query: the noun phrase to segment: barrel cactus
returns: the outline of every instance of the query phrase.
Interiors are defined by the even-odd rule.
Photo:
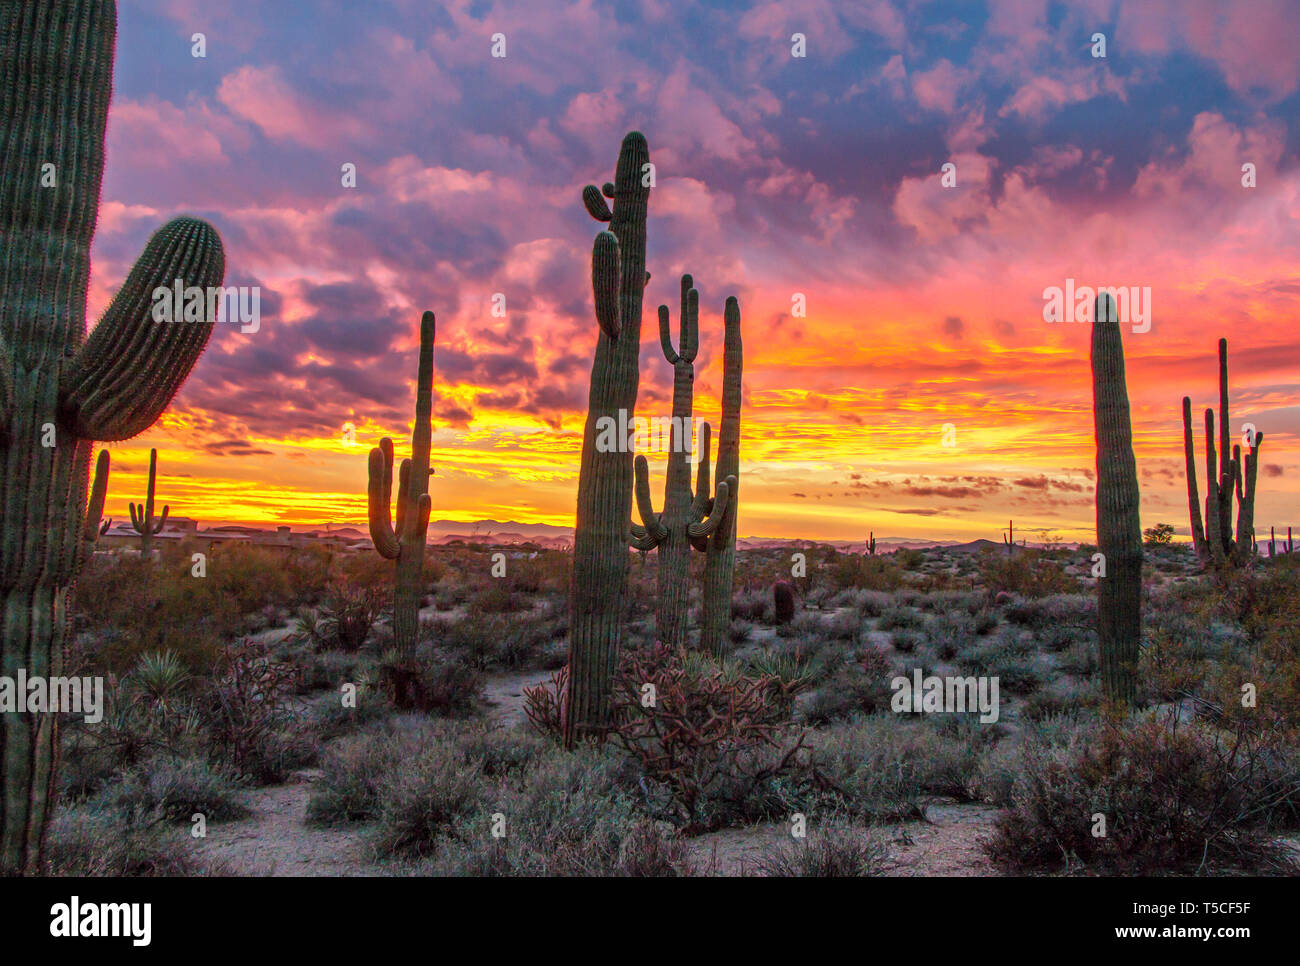
[[[1115,300],[1108,292],[1097,297],[1092,328],[1091,360],[1093,380],[1097,478],[1096,497],[1096,531],[1105,569],[1098,581],[1098,621],[1099,661],[1104,690],[1109,701],[1132,705],[1137,699],[1137,663],[1140,644],[1143,547],[1139,513],[1140,495],[1132,437],[1122,340]]]
[[[200,220],[179,217],[156,232],[88,338],[85,321],[91,243],[97,219],[116,32],[116,7],[111,0],[33,0],[0,5],[0,156],[5,159],[0,184],[0,503],[0,603],[5,631],[0,646],[0,676],[51,677],[63,675],[72,586],[97,537],[110,461],[101,450],[87,503],[93,442],[126,440],[149,428],[172,400],[208,341],[213,325],[206,300],[199,318],[156,321],[151,314],[153,292],[159,287],[219,287],[224,275],[224,251],[215,229]],[[44,831],[54,803],[58,721],[55,715],[0,715],[0,875],[41,872],[44,864]]]
[[[743,354],[740,306],[734,296],[727,299],[724,311],[724,365],[722,405],[715,479],[726,482],[729,489],[729,499],[715,528],[707,538],[706,557],[703,579],[700,649],[720,654],[726,646],[730,622],[737,532],[740,422]]]
[[[128,504],[132,528],[141,535],[141,554],[146,557],[151,554],[152,537],[160,533],[165,525],[169,512],[169,505],[164,505],[161,516],[154,517],[157,450],[151,448],[146,496],[146,500],[138,508],[134,502]]]
[[[583,188],[583,202],[590,216],[610,227],[595,236],[592,258],[592,286],[599,330],[591,377],[578,485],[571,594],[571,629],[564,733],[567,746],[587,737],[602,737],[610,720],[614,674],[621,645],[626,608],[626,584],[629,570],[634,467],[632,449],[621,439],[613,447],[602,443],[602,428],[609,421],[621,426],[632,420],[639,384],[639,350],[643,295],[648,276],[645,269],[646,221],[650,189],[648,144],[640,132],[631,132],[623,138],[614,183]],[[605,199],[613,200],[612,212]]]
[[[632,526],[632,545],[640,551],[658,548],[659,562],[656,619],[660,642],[676,649],[687,643],[689,556],[692,546],[707,552],[708,539],[725,515],[735,477],[718,482],[716,497],[709,494],[710,427],[703,425],[697,489],[692,493],[687,455],[693,408],[694,361],[698,348],[698,295],[690,275],[681,277],[681,294],[679,352],[672,347],[669,308],[659,306],[660,343],[666,360],[674,367],[672,416],[673,436],[669,453],[663,514],[655,513],[651,500],[646,457],[637,455],[635,465],[637,503],[644,526]]]
[[[397,660],[385,662],[383,669],[386,688],[398,707],[410,707],[418,703],[412,659],[418,642],[419,608],[423,593],[423,566],[431,504],[428,488],[430,469],[433,360],[436,332],[435,314],[426,311],[421,319],[415,421],[411,442],[412,458],[401,461],[395,525],[391,505],[394,453],[392,440],[386,437],[369,453],[368,520],[372,543],[381,557],[395,561],[395,584],[393,600],[393,631]]]

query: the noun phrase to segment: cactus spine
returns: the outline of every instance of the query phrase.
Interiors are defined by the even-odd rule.
[[[1219,339],[1219,386],[1220,410],[1217,454],[1215,443],[1215,414],[1213,408],[1205,409],[1206,451],[1206,488],[1204,528],[1202,524],[1195,466],[1195,452],[1191,429],[1191,397],[1183,397],[1184,444],[1189,507],[1194,548],[1202,565],[1246,564],[1255,557],[1254,512],[1258,476],[1259,454],[1264,434],[1256,432],[1252,439],[1243,439],[1250,448],[1244,454],[1240,445],[1231,445],[1226,339]],[[1237,504],[1235,540],[1233,533],[1233,505],[1234,493]]]
[[[724,368],[721,417],[715,478],[728,484],[728,498],[721,517],[707,540],[703,586],[700,649],[719,654],[724,650],[730,625],[737,527],[740,423],[743,357],[740,308],[737,299],[733,296],[727,299],[724,311]],[[723,498],[721,482],[715,503]]]
[[[610,230],[598,232],[592,248],[592,285],[599,332],[592,370],[578,486],[571,593],[571,630],[564,732],[567,746],[587,737],[602,737],[610,718],[614,674],[622,639],[630,555],[633,484],[633,454],[624,439],[607,446],[609,423],[620,425],[620,413],[629,421],[635,408],[639,379],[639,348],[643,295],[648,276],[645,270],[646,220],[650,187],[645,168],[650,159],[645,137],[634,131],[623,138],[614,181],[599,189],[590,184],[583,189],[584,206],[595,220],[608,223]],[[603,199],[613,199],[612,212]]]
[[[1096,297],[1091,348],[1097,457],[1096,524],[1099,549],[1103,555],[1105,570],[1098,583],[1098,620],[1099,660],[1105,694],[1110,701],[1131,705],[1138,699],[1136,667],[1141,635],[1141,584],[1143,548],[1140,520],[1140,493],[1132,444],[1130,415],[1122,341],[1115,301],[1108,292]]]
[[[636,499],[644,526],[632,526],[632,546],[641,551],[659,548],[658,595],[656,618],[660,641],[677,649],[687,644],[687,624],[689,556],[692,545],[707,553],[707,540],[727,510],[730,490],[736,485],[734,476],[718,483],[716,499],[709,498],[710,429],[707,423],[703,426],[696,492],[692,494],[688,458],[693,402],[694,361],[698,347],[698,295],[688,274],[681,279],[680,353],[672,349],[669,307],[659,306],[660,340],[665,359],[675,367],[672,420],[673,431],[668,463],[663,514],[655,514],[651,500],[646,457],[635,457]]]
[[[157,449],[151,449],[147,487],[146,501],[138,508],[133,502],[129,504],[130,517],[133,529],[141,535],[141,554],[146,557],[151,554],[152,537],[160,533],[165,525],[169,511],[169,505],[164,505],[161,517],[154,518],[156,469],[157,461]]]
[[[395,561],[395,585],[393,607],[394,645],[399,657],[399,667],[387,669],[389,687],[395,701],[404,706],[408,703],[409,689],[402,675],[418,644],[419,606],[423,591],[422,579],[427,530],[431,509],[428,482],[430,473],[432,385],[436,322],[434,314],[426,310],[421,318],[415,420],[411,442],[412,458],[403,460],[400,467],[395,527],[391,507],[394,452],[391,438],[385,437],[369,453],[368,474],[368,522],[373,545],[381,557]]]
[[[97,537],[108,474],[108,453],[100,451],[87,503],[92,442],[130,439],[151,426],[172,399],[205,346],[214,324],[203,308],[198,319],[154,321],[151,296],[157,287],[221,285],[225,259],[218,234],[205,222],[179,217],[155,233],[96,327],[85,336],[85,311],[91,243],[97,217],[116,30],[116,8],[112,0],[34,0],[0,5],[0,159],[0,451],[0,601],[4,631],[0,644],[0,675],[62,676],[71,588]],[[42,871],[44,831],[54,803],[58,718],[40,715],[0,715],[0,875]]]

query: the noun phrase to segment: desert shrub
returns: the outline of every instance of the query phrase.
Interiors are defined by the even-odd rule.
[[[944,726],[928,721],[907,722],[890,715],[875,716],[818,732],[812,740],[813,790],[828,808],[875,820],[921,817],[924,798],[928,795],[945,795],[961,799],[972,798],[982,754],[997,739],[997,732],[989,726],[957,721]]]
[[[164,757],[152,760],[130,770],[97,795],[94,803],[128,812],[154,813],[171,822],[188,822],[194,813],[201,813],[209,820],[222,820],[241,817],[248,814],[242,790],[232,776],[202,758],[173,759]]]
[[[305,719],[306,728],[321,742],[356,731],[386,717],[395,710],[373,678],[353,682],[356,688],[354,701],[345,705],[341,688],[333,693],[323,694],[313,700],[308,707]]]
[[[466,762],[456,747],[441,741],[421,747],[417,754],[404,760],[400,768],[387,770],[381,778],[378,790],[378,831],[375,844],[379,854],[417,856],[432,854],[445,837],[457,835],[470,815],[482,820],[481,835],[487,831],[487,815],[482,813],[488,794],[478,762]]]
[[[733,620],[744,620],[752,623],[770,621],[773,608],[771,594],[755,590],[747,590],[733,595],[731,614]]]
[[[82,806],[57,812],[47,832],[47,852],[51,875],[108,878],[135,877],[164,877],[229,874],[222,864],[199,859],[187,846],[188,833],[177,830],[158,816],[137,814],[100,806]]]
[[[682,654],[660,645],[643,652],[628,651],[621,661],[614,685],[619,714],[611,736],[635,760],[646,777],[664,788],[668,795],[662,816],[692,831],[718,825],[730,804],[796,767],[804,739],[789,732],[795,688],[774,675],[751,676],[713,665],[697,655]],[[642,706],[642,688],[652,684],[656,698],[653,706]]]
[[[732,620],[728,629],[728,639],[733,646],[741,645],[747,642],[752,638],[754,630],[754,625],[748,621],[740,620]]]
[[[908,654],[913,653],[920,644],[925,640],[925,636],[919,630],[905,629],[899,629],[891,633],[891,644],[899,653]]]
[[[396,652],[386,652],[381,661],[381,676],[393,676],[401,682],[402,695],[395,703],[400,707],[450,718],[464,718],[478,714],[482,679],[478,670],[462,659],[425,642],[418,646],[413,657],[407,660]]]
[[[923,627],[925,623],[925,617],[909,606],[891,606],[883,611],[880,616],[879,629],[884,630],[894,630],[898,629],[913,630]]]
[[[1052,594],[1068,593],[1077,588],[1076,581],[1065,573],[1064,567],[1041,550],[1030,548],[1021,548],[1010,554],[987,551],[981,553],[978,558],[979,580],[990,597],[1002,592],[1018,594],[1028,597],[1040,597]]]
[[[266,646],[251,640],[242,640],[225,649],[213,679],[200,697],[199,713],[210,738],[212,755],[240,776],[258,784],[267,784],[282,780],[288,772],[313,760],[317,751],[307,733],[293,728],[293,716],[287,704],[297,688],[299,670],[291,664],[273,661],[268,656]]]
[[[501,791],[491,807],[505,817],[508,831],[504,838],[492,838],[480,824],[472,824],[459,834],[445,838],[434,859],[423,871],[438,875],[508,876],[669,876],[693,874],[683,841],[637,812],[639,790],[624,758],[612,748],[581,747],[570,754],[549,748],[527,778]]]
[[[525,715],[532,729],[541,736],[555,742],[563,741],[566,710],[568,669],[566,665],[552,673],[550,681],[523,689]]]
[[[313,785],[306,811],[308,823],[331,824],[371,820],[378,816],[380,807],[380,787],[387,773],[415,750],[414,740],[404,742],[390,730],[372,730],[346,737],[326,748],[321,759],[322,775]]]
[[[364,645],[378,619],[391,604],[391,594],[386,588],[352,584],[336,581],[327,589],[315,628],[316,643],[321,647],[335,647],[346,652],[355,652]]]
[[[761,875],[776,877],[809,877],[828,878],[877,876],[883,874],[888,852],[879,834],[871,830],[858,828],[843,822],[833,822],[813,831],[804,840],[793,840],[765,853],[756,864]]]
[[[1268,828],[1280,809],[1293,809],[1300,790],[1293,747],[1286,774],[1271,774],[1266,761],[1281,749],[1268,740],[1255,740],[1201,723],[1180,723],[1175,715],[1152,715],[1136,720],[1110,720],[1076,730],[1062,745],[1027,740],[1011,809],[1003,815],[987,851],[996,862],[1015,869],[1068,868],[1080,865],[1099,873],[1137,874],[1279,868],[1285,864]],[[1092,834],[1096,814],[1106,816],[1106,835]]]

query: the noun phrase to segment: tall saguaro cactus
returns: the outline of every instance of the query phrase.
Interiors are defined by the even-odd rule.
[[[1195,465],[1195,451],[1191,428],[1191,397],[1183,397],[1184,441],[1189,508],[1194,549],[1203,565],[1223,566],[1229,563],[1244,564],[1254,558],[1254,514],[1259,454],[1264,434],[1257,432],[1248,438],[1243,432],[1243,440],[1249,448],[1243,455],[1241,445],[1231,445],[1226,339],[1219,339],[1219,386],[1220,408],[1218,430],[1219,444],[1216,458],[1215,435],[1215,414],[1212,407],[1205,410],[1207,476],[1204,527],[1202,523]],[[1237,500],[1236,537],[1233,536],[1233,495]]]
[[[85,314],[91,242],[97,217],[115,44],[116,8],[112,0],[32,0],[0,3],[0,592],[4,636],[0,640],[0,675],[13,678],[22,668],[29,678],[62,676],[72,586],[96,538],[108,475],[108,453],[100,452],[87,506],[90,456],[94,440],[127,440],[151,426],[170,402],[207,343],[215,319],[154,321],[150,309],[156,287],[220,286],[225,269],[220,237],[207,223],[178,218],[155,233],[96,327],[85,336]],[[54,714],[0,714],[0,875],[38,872],[42,869],[44,832],[54,801],[58,723]]]
[[[639,384],[639,349],[643,295],[648,276],[645,269],[646,221],[650,189],[648,144],[642,134],[634,131],[623,137],[614,183],[583,188],[583,202],[590,216],[610,226],[595,237],[592,258],[592,285],[599,332],[592,370],[578,485],[571,598],[571,628],[565,720],[565,743],[569,746],[584,738],[602,736],[610,720],[614,672],[622,640],[630,553],[633,455],[625,440],[610,448],[599,444],[602,419],[624,426],[633,416]],[[604,198],[613,199],[612,212]]]
[[[666,360],[675,367],[672,415],[673,436],[668,461],[663,514],[653,512],[646,457],[637,455],[635,463],[637,504],[644,526],[632,526],[632,546],[642,551],[658,547],[659,563],[656,620],[660,641],[675,648],[685,646],[687,635],[689,556],[692,545],[706,552],[708,539],[726,513],[730,490],[737,484],[734,476],[719,481],[716,498],[709,497],[710,430],[707,424],[703,426],[697,488],[692,494],[687,454],[693,407],[694,360],[698,349],[698,296],[689,273],[681,278],[681,294],[679,352],[672,348],[669,307],[659,306],[660,341]]]
[[[141,554],[147,557],[151,554],[152,537],[160,533],[165,525],[169,511],[169,505],[164,505],[161,516],[156,518],[154,516],[157,450],[151,448],[146,497],[146,501],[138,508],[134,502],[129,504],[130,519],[133,529],[141,535]]]
[[[716,477],[718,481],[725,481],[729,489],[729,498],[719,521],[707,540],[702,599],[700,649],[720,654],[724,648],[730,624],[737,530],[740,422],[742,389],[743,348],[741,334],[741,316],[738,301],[733,295],[727,299],[724,311],[724,373]],[[718,500],[722,497],[720,482]]]
[[[1108,700],[1131,705],[1137,699],[1137,663],[1140,644],[1143,547],[1140,522],[1140,494],[1133,448],[1122,339],[1114,297],[1102,292],[1096,300],[1092,332],[1091,358],[1097,455],[1096,525],[1099,549],[1106,567],[1098,582],[1098,621],[1099,659],[1104,690]]]
[[[415,421],[411,442],[412,458],[401,461],[395,527],[390,506],[392,496],[393,442],[387,436],[369,453],[368,514],[369,529],[375,550],[383,557],[395,561],[395,585],[393,607],[394,644],[401,660],[410,659],[417,645],[424,556],[431,503],[428,488],[430,469],[433,360],[436,332],[435,314],[426,310],[421,319]],[[393,671],[394,698],[402,702],[404,692],[399,669]]]

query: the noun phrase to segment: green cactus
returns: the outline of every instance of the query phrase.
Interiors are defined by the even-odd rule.
[[[590,184],[583,189],[583,203],[593,219],[609,223],[609,230],[598,233],[593,244],[592,283],[599,332],[592,370],[578,486],[571,599],[571,629],[564,734],[567,747],[587,737],[602,738],[610,721],[613,679],[622,639],[630,558],[633,454],[626,445],[601,446],[602,425],[632,420],[639,384],[639,348],[644,287],[649,277],[645,270],[646,221],[650,188],[645,166],[649,164],[648,144],[640,132],[630,132],[622,141],[614,182],[599,189]],[[613,198],[612,212],[603,199]]]
[[[707,553],[707,540],[725,514],[736,477],[719,482],[715,499],[709,496],[710,427],[706,423],[702,429],[696,493],[692,493],[687,455],[693,407],[694,360],[698,349],[698,296],[689,273],[681,278],[680,353],[672,348],[669,307],[659,306],[660,341],[665,358],[674,368],[673,435],[668,462],[663,514],[656,514],[652,506],[646,457],[637,455],[635,465],[637,503],[644,526],[632,526],[632,546],[641,552],[658,547],[659,560],[656,620],[660,642],[677,649],[687,644],[689,556],[692,545]]]
[[[1096,297],[1091,349],[1097,458],[1096,523],[1098,543],[1106,571],[1098,580],[1098,620],[1099,660],[1105,695],[1111,701],[1131,705],[1137,700],[1137,664],[1141,633],[1141,577],[1144,551],[1140,523],[1140,496],[1132,438],[1122,339],[1114,297],[1104,292]]]
[[[1204,528],[1202,524],[1195,466],[1195,452],[1191,429],[1191,397],[1183,397],[1184,444],[1189,507],[1194,548],[1202,564],[1219,567],[1231,564],[1243,565],[1255,558],[1254,512],[1258,475],[1258,462],[1264,434],[1256,432],[1253,438],[1246,441],[1250,448],[1243,456],[1241,445],[1229,446],[1231,435],[1230,429],[1226,339],[1219,339],[1219,392],[1220,396],[1219,445],[1216,457],[1215,436],[1215,414],[1212,408],[1205,409],[1207,472]],[[1237,502],[1236,535],[1234,540],[1232,515],[1234,494]]]
[[[727,299],[724,312],[724,367],[721,416],[715,479],[726,482],[729,499],[712,533],[708,536],[703,581],[700,649],[720,655],[726,645],[730,625],[737,527],[740,423],[743,355],[740,306],[733,295]],[[717,499],[721,500],[723,493],[721,482]]]
[[[159,534],[165,525],[169,512],[169,505],[164,505],[161,517],[154,518],[156,468],[157,462],[157,450],[151,448],[146,500],[139,508],[133,502],[129,504],[130,519],[133,529],[141,535],[141,556],[148,557],[151,553],[152,536]]]
[[[388,692],[400,706],[409,706],[414,699],[409,663],[418,644],[419,608],[423,592],[423,566],[431,502],[427,487],[430,474],[432,386],[436,325],[434,313],[426,311],[421,319],[415,422],[411,441],[412,458],[401,461],[395,528],[391,506],[394,451],[392,440],[386,437],[369,453],[368,511],[369,529],[374,547],[381,557],[395,561],[395,586],[393,604],[393,633],[398,662],[384,667]]]
[[[0,596],[4,633],[0,646],[0,675],[60,676],[69,635],[70,590],[97,537],[108,474],[108,454],[100,451],[87,505],[93,440],[126,440],[151,426],[172,399],[208,341],[214,319],[155,321],[151,316],[153,291],[181,279],[183,286],[218,286],[224,277],[224,255],[218,234],[207,223],[183,217],[156,232],[92,333],[84,335],[91,241],[97,217],[116,30],[116,8],[112,0],[34,0],[0,4],[0,206],[0,518]],[[41,872],[45,828],[54,803],[58,721],[54,715],[0,715],[0,875]]]

